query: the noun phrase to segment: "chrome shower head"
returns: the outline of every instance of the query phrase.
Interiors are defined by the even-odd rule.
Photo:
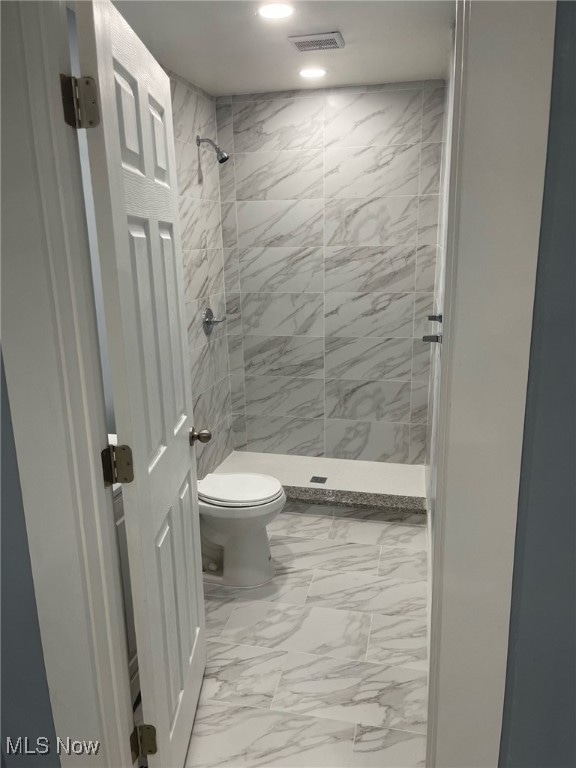
[[[206,143],[210,144],[216,153],[217,159],[220,164],[224,163],[229,159],[229,155],[224,151],[212,140],[208,138],[201,138],[198,134],[196,138],[196,143],[199,148],[201,143]]]

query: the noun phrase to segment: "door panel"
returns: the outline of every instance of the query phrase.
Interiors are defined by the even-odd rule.
[[[175,767],[183,766],[205,665],[205,641],[198,509],[194,452],[188,443],[188,432],[192,425],[192,398],[189,367],[186,362],[186,331],[171,102],[169,78],[108,0],[78,4],[78,23],[82,72],[98,77],[101,100],[101,126],[88,132],[88,137],[112,374],[118,441],[132,446],[135,480],[123,488],[127,541],[131,575],[144,721],[156,725],[159,753],[149,759],[150,766]]]

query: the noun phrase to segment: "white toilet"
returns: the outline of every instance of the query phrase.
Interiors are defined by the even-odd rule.
[[[221,546],[223,551],[221,573],[213,573],[208,570],[203,574],[206,581],[237,587],[253,587],[262,585],[274,577],[275,571],[272,561],[266,527],[282,510],[287,499],[278,479],[268,475],[243,473],[229,474],[212,473],[208,475],[198,483],[198,492],[202,535],[208,542]]]

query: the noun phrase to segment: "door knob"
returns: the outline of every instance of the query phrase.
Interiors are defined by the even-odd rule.
[[[212,434],[210,430],[206,429],[202,429],[197,432],[193,426],[189,432],[189,443],[192,447],[196,441],[203,443],[208,443],[212,438]]]

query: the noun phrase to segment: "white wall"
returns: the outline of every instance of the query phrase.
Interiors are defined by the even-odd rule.
[[[468,36],[464,43],[465,84],[461,101],[463,124],[455,172],[458,180],[457,199],[453,197],[451,216],[457,246],[447,251],[447,286],[453,285],[450,316],[446,318],[441,407],[441,423],[433,595],[434,605],[431,658],[431,715],[428,765],[445,767],[497,766],[505,680],[510,601],[526,389],[547,140],[555,11],[553,2],[471,2]]]

